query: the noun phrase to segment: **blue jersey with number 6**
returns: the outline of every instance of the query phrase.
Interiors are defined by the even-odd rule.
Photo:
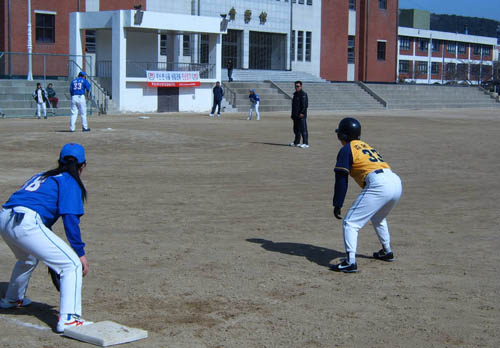
[[[78,77],[71,82],[70,87],[70,92],[71,96],[76,95],[84,95],[87,90],[89,92],[91,87],[89,82],[85,79],[80,77]]]
[[[50,228],[57,220],[62,215],[69,214],[78,216],[82,216],[84,213],[81,188],[73,177],[68,172],[63,173],[43,179],[42,176],[43,173],[37,174],[27,181],[17,192],[13,193],[9,199],[3,206],[5,208],[12,208],[18,206],[22,206],[35,211],[40,215],[45,225]]]

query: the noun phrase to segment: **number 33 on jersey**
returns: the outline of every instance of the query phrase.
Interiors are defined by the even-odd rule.
[[[360,140],[352,140],[341,148],[337,157],[337,162],[335,167],[335,171],[345,171],[350,174],[357,183],[363,188],[365,185],[365,177],[374,170],[383,169],[390,169],[390,166],[385,162],[380,154],[376,150],[366,143]]]

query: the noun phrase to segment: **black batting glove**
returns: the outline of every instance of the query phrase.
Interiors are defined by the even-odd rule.
[[[341,213],[341,208],[339,207],[334,207],[333,213],[336,218],[338,219],[342,219],[342,216],[340,215]]]

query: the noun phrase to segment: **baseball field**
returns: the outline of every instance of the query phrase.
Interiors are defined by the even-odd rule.
[[[246,121],[246,114],[224,114],[220,120],[199,114],[174,114],[95,116],[89,118],[90,133],[68,133],[69,117],[42,119],[0,119],[0,200],[2,204],[30,175],[56,167],[59,150],[66,142],[80,142],[87,150],[87,167],[82,177],[89,193],[81,226],[90,268],[83,287],[83,318],[94,321],[111,320],[124,325],[148,330],[149,338],[124,347],[212,348],[423,347],[498,347],[500,343],[500,191],[498,184],[500,149],[500,109],[483,109],[310,113],[308,120],[310,149],[286,147],[293,138],[291,121],[287,113],[262,114],[261,121]],[[391,263],[374,260],[371,255],[381,247],[370,224],[359,233],[357,274],[334,273],[327,266],[338,261],[344,254],[341,222],[332,215],[333,169],[340,144],[333,132],[340,120],[348,115],[358,118],[362,125],[362,139],[375,147],[403,181],[403,198],[388,218],[396,261]],[[34,302],[30,307],[14,310],[0,310],[0,347],[87,347],[85,343],[55,335],[59,297],[48,276],[46,267],[41,264],[33,274],[27,294]],[[15,259],[4,242],[0,239],[0,295],[4,295]],[[351,179],[343,215],[361,190]],[[62,221],[53,230],[65,239]]]

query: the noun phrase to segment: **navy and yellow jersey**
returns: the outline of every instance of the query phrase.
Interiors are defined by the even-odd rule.
[[[374,170],[387,168],[390,169],[389,165],[385,162],[380,154],[376,150],[366,143],[360,140],[353,140],[342,147],[338,154],[335,169],[336,172],[343,171],[351,175],[356,182],[363,188],[365,185],[365,177]]]

